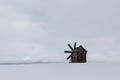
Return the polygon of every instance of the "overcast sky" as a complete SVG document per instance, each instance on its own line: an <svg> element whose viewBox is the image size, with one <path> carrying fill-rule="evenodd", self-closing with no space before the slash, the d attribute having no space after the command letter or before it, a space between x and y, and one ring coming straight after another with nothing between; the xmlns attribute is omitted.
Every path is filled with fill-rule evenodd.
<svg viewBox="0 0 120 80"><path fill-rule="evenodd" d="M120 31L120 1L118 0L0 0L0 60L9 58L13 58L13 57L17 59L21 57L25 60L34 59L32 58L47 59L54 60L58 59L59 60L66 61L66 57L70 54L66 54L65 55L64 50L69 50L68 45L66 44L71 43L72 46L74 42L78 42L78 47L81 43L88 51L88 60L91 61L109 61L120 62L120 35L119 37Z"/></svg>

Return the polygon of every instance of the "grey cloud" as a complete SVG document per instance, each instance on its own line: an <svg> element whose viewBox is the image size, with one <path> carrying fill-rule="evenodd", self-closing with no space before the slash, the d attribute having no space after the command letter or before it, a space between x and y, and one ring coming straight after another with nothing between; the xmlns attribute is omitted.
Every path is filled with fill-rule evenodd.
<svg viewBox="0 0 120 80"><path fill-rule="evenodd" d="M117 0L111 1L113 0L103 0L99 1L93 0L90 1L86 0L54 0L16 0L9 0L11 1L5 0L1 0L0 11L0 43L2 44L0 47L0 55L9 56L24 56L41 57L45 56L50 57L55 57L63 59L65 62L65 59L68 54L64 54L63 51L68 48L66 44L69 43L78 42L78 44L82 44L87 50L88 48L88 59L91 60L97 60L120 61L119 57L119 49L120 45L119 40L120 40L119 31L120 27L119 29L120 22L119 24L120 17L119 4L120 2Z"/></svg>

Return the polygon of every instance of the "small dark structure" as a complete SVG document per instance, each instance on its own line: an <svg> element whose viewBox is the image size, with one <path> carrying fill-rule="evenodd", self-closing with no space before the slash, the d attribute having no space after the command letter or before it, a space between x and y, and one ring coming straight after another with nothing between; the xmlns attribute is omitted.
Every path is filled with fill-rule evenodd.
<svg viewBox="0 0 120 80"><path fill-rule="evenodd" d="M76 41L74 44L74 48L72 48L70 44L68 44L69 48L73 51L63 51L66 53L71 53L71 55L67 57L67 61L70 57L71 58L71 62L74 63L86 63L87 62L87 58L86 53L87 55L87 50L84 48L83 47L81 44L79 47L76 47Z"/></svg>

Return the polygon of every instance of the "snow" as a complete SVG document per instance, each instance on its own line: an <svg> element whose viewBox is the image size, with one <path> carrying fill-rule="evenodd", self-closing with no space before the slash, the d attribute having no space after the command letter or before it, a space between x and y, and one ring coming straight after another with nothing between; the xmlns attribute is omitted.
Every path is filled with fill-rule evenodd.
<svg viewBox="0 0 120 80"><path fill-rule="evenodd" d="M80 63L77 64L73 63L75 64L69 63L53 63L47 64L49 63L46 63L42 64L21 64L17 65L19 64L9 65L0 65L0 80L76 80L74 79L79 80L120 80L120 63L84 63L80 64Z"/></svg>

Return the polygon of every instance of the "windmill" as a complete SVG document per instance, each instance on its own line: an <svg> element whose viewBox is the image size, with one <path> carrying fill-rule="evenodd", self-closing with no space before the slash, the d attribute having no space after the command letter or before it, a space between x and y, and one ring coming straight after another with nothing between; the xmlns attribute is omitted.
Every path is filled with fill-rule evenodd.
<svg viewBox="0 0 120 80"><path fill-rule="evenodd" d="M72 51L63 51L66 53L71 53L70 56L67 57L67 61L69 59L71 59L71 62L75 63L79 63L77 62L82 63L88 62L87 61L86 57L87 51L85 48L84 49L82 45L81 45L78 47L76 47L76 43L75 41L74 46L73 48L69 43L68 46L71 50Z"/></svg>

